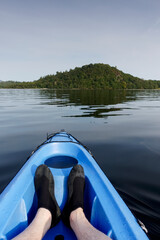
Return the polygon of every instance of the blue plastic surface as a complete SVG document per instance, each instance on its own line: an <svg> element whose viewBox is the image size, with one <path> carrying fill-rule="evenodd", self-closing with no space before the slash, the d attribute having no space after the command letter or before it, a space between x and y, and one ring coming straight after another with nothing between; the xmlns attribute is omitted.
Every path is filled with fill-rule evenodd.
<svg viewBox="0 0 160 240"><path fill-rule="evenodd" d="M85 204L84 211L89 221L98 229L115 240L147 240L148 238L141 228L132 214L117 192L111 184L89 152L70 135L64 132L61 132L49 139L30 157L26 163L6 188L0 196L0 239L11 239L25 229L30 223L34 217L37 210L37 200L34 187L34 177L37 166L41 164L48 164L55 180L55 193L57 201L62 211L67 198L67 178L72 167L72 165L76 164L76 161L84 167L86 179L86 183L84 201ZM76 238L72 230L67 228L61 221L58 225L48 231L44 238L45 240L49 239L53 239L58 235L63 235L65 239L76 239ZM67 165L66 161L70 161Z"/></svg>

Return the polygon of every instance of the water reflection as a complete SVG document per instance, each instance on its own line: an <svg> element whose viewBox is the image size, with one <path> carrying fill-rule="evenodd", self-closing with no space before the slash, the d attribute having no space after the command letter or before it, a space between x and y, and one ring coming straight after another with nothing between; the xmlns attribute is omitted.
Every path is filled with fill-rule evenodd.
<svg viewBox="0 0 160 240"><path fill-rule="evenodd" d="M79 115L75 115L65 116L63 117L83 117L87 118L85 117L101 118L106 118L110 116L114 116L129 115L131 114L122 114L124 113L120 114L120 113L113 114L110 112L115 112L119 111L118 112L123 110L127 108L107 108L109 109L103 108L96 108L95 110L95 107L89 107L87 108L82 108L80 109L84 111L83 113Z"/></svg>
<svg viewBox="0 0 160 240"><path fill-rule="evenodd" d="M72 104L77 106L79 105L83 106L86 105L93 106L97 106L101 105L101 106L121 103L132 100L136 100L136 91L115 90L109 91L111 90L40 90L40 94L47 97L47 99L51 100L47 103L49 104L55 104L55 99L60 100L62 101L58 101L59 105L72 105Z"/></svg>
<svg viewBox="0 0 160 240"><path fill-rule="evenodd" d="M123 106L119 107L120 108L115 107L115 105L131 101L135 101L136 99L136 93L135 91L113 90L114 91L106 90L53 90L44 90L40 91L41 96L46 97L47 101L42 103L44 105L56 105L60 107L71 106L80 106L81 114L75 115L69 115L65 117L84 117L105 118L111 116L130 115L128 114L124 114L123 115L122 110L126 109L130 109ZM114 114L112 112L119 112Z"/></svg>

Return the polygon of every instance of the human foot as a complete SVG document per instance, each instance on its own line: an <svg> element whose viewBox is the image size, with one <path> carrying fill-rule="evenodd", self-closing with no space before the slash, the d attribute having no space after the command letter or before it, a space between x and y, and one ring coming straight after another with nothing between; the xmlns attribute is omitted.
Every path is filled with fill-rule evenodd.
<svg viewBox="0 0 160 240"><path fill-rule="evenodd" d="M47 166L43 164L38 167L36 171L34 180L35 188L37 194L38 200L38 208L43 208L47 209L51 212L52 218L51 228L52 227L54 226L59 222L61 214L60 209L55 198L54 191L54 181L53 176L50 170Z"/></svg>

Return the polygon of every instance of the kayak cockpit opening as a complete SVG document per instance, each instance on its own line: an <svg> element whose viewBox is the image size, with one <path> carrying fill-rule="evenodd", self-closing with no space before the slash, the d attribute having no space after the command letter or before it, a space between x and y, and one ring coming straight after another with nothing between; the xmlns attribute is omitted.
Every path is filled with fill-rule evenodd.
<svg viewBox="0 0 160 240"><path fill-rule="evenodd" d="M72 167L78 163L77 159L73 157L60 155L61 156L53 156L45 160L45 163L48 167L53 168L60 168L60 169L64 168L68 168Z"/></svg>

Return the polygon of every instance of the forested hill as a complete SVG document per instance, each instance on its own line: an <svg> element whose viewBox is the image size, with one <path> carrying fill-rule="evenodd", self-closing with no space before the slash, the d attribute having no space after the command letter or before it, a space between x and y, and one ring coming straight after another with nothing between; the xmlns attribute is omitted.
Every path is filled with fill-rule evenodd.
<svg viewBox="0 0 160 240"><path fill-rule="evenodd" d="M160 81L146 80L141 79L133 76L129 74L124 73L116 68L117 67L112 67L106 64L90 64L81 67L77 67L73 70L62 72L58 72L54 75L49 75L42 77L38 80L31 82L15 82L11 81L5 82L0 82L0 88L43 88L66 89L153 89L160 88Z"/></svg>

